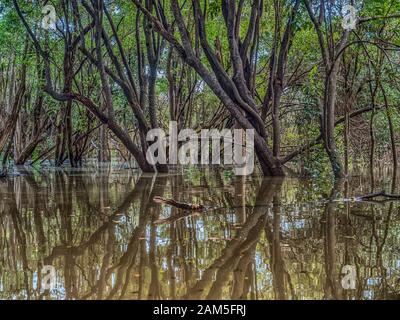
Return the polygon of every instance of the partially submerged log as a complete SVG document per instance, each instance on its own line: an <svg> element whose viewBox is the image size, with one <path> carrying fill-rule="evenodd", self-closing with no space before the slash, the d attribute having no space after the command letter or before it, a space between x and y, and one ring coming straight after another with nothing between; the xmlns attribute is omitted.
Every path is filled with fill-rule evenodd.
<svg viewBox="0 0 400 320"><path fill-rule="evenodd" d="M396 200L400 200L400 195L389 194L384 191L380 191L380 192L373 193L361 196L356 197L356 200L359 201L371 200L378 201L386 201L390 200L391 201ZM382 200L377 200L374 198L379 198L378 197L386 198Z"/></svg>
<svg viewBox="0 0 400 320"><path fill-rule="evenodd" d="M153 201L160 204L164 204L169 205L175 207L179 209L193 211L204 211L208 209L203 205L199 204L191 204L179 202L172 199L162 198L164 197L162 197L157 196L153 198Z"/></svg>
<svg viewBox="0 0 400 320"><path fill-rule="evenodd" d="M400 201L400 195L390 194L385 192L385 191L381 191L379 192L373 193L354 197L337 199L333 200L335 202L361 202L375 204L379 204L383 205L387 202Z"/></svg>
<svg viewBox="0 0 400 320"><path fill-rule="evenodd" d="M177 214L165 219L160 219L153 222L157 225L162 224L171 224L182 219L189 217L195 216L207 211L217 209L217 208L212 207L199 204L182 203L174 200L157 196L153 198L154 202L171 206L180 209L184 211L183 213Z"/></svg>

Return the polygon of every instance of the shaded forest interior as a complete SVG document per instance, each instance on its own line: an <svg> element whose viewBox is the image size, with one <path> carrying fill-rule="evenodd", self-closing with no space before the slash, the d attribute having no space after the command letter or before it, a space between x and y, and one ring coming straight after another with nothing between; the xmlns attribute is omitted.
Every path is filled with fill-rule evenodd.
<svg viewBox="0 0 400 320"><path fill-rule="evenodd" d="M152 166L146 161L147 133L154 128L168 128L169 121L177 121L179 129L226 128L254 129L257 164L265 176L282 176L294 173L312 177L325 172L340 179L358 168L374 168L380 165L397 166L399 131L399 2L394 0L343 1L309 0L212 0L170 1L157 0L105 1L83 0L36 1L0 0L0 133L1 175L6 176L11 164L33 166L43 164L77 167L92 159L102 162L114 161L134 164L144 172L167 172L167 165ZM353 5L357 12L355 28L347 28L343 25L349 12L343 11L345 5ZM53 28L44 28L44 19L49 19L48 4L55 9L56 19Z"/></svg>

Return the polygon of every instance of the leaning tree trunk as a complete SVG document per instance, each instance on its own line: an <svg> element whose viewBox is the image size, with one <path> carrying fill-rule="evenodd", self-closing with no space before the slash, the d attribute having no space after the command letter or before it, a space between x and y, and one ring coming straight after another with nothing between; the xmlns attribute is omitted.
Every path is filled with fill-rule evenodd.
<svg viewBox="0 0 400 320"><path fill-rule="evenodd" d="M335 124L335 106L337 93L336 89L337 83L338 63L335 63L331 71L330 75L327 76L325 87L324 110L322 119L323 119L324 145L331 164L332 170L335 178L340 178L344 177L343 167L341 157L336 145L334 134Z"/></svg>

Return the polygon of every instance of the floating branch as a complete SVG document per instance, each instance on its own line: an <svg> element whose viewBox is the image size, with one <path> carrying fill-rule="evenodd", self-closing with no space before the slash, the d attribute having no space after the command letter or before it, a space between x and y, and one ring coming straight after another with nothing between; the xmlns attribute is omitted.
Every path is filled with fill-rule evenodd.
<svg viewBox="0 0 400 320"><path fill-rule="evenodd" d="M373 193L354 197L337 199L333 200L335 202L361 202L375 204L382 204L382 205L387 202L398 201L400 201L400 195L389 194L384 191L380 191L380 192ZM375 199L377 198L383 198L381 199Z"/></svg>
<svg viewBox="0 0 400 320"><path fill-rule="evenodd" d="M356 197L356 200L359 201L372 200L377 201L381 201L400 200L400 195L395 195L386 193L385 191L380 191L382 192L373 193L361 196ZM373 200L378 197L382 197L387 199L381 200Z"/></svg>
<svg viewBox="0 0 400 320"><path fill-rule="evenodd" d="M170 224L185 218L198 215L204 212L217 209L216 207L206 206L199 204L191 204L179 202L172 199L168 199L161 197L157 196L153 198L154 202L171 206L186 211L181 214L178 214L165 219L161 219L154 221L154 224Z"/></svg>

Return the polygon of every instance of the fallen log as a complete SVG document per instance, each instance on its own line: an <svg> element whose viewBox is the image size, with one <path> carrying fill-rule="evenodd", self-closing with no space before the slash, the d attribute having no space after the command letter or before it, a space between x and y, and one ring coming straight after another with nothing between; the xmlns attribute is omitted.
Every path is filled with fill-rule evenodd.
<svg viewBox="0 0 400 320"><path fill-rule="evenodd" d="M164 204L169 205L175 207L179 209L191 211L203 211L207 210L206 206L199 204L191 204L179 202L172 199L162 198L164 197L161 197L157 196L153 198L153 201L160 204Z"/></svg>
<svg viewBox="0 0 400 320"><path fill-rule="evenodd" d="M155 220L153 223L156 225L169 224L182 220L182 219L196 216L201 215L201 212L199 211L191 211L193 212L188 212L181 214L175 215L165 219L161 219Z"/></svg>
<svg viewBox="0 0 400 320"><path fill-rule="evenodd" d="M395 200L400 200L400 195L389 194L384 191L380 191L380 192L373 193L361 196L356 197L356 200L360 201L369 200L379 197L388 198L386 199ZM376 199L375 201L377 201ZM385 201L384 199L383 201Z"/></svg>

